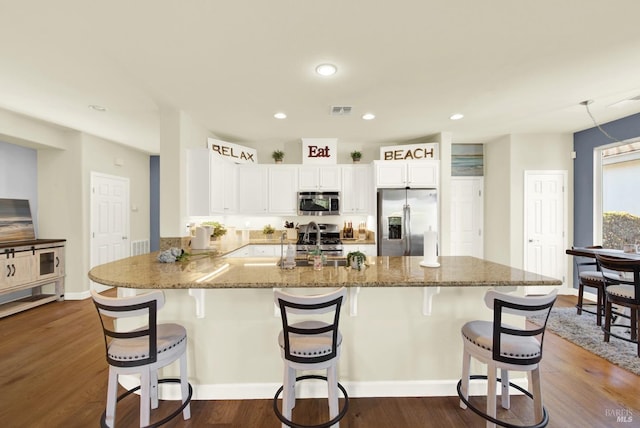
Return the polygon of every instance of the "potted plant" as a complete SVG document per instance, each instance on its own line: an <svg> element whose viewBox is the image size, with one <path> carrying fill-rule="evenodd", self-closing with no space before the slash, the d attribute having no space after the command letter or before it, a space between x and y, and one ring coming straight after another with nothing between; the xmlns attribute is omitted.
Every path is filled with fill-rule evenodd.
<svg viewBox="0 0 640 428"><path fill-rule="evenodd" d="M202 225L205 226L209 226L212 228L211 237L214 239L218 238L225 235L227 232L227 228L226 230L225 226L218 222L212 221L208 221L210 222L203 222Z"/></svg>
<svg viewBox="0 0 640 428"><path fill-rule="evenodd" d="M275 231L275 228L269 224L268 224L263 227L263 235L264 233L267 237L267 239L271 239L272 238Z"/></svg>
<svg viewBox="0 0 640 428"><path fill-rule="evenodd" d="M280 150L274 150L272 154L272 158L274 159L275 163L282 163L282 161L284 157L284 152Z"/></svg>
<svg viewBox="0 0 640 428"><path fill-rule="evenodd" d="M353 252L349 252L347 255L347 264L353 269L360 271L365 267L366 256L364 253L357 251Z"/></svg>
<svg viewBox="0 0 640 428"><path fill-rule="evenodd" d="M361 158L362 158L362 153L359 151L354 151L350 153L353 163L359 163Z"/></svg>

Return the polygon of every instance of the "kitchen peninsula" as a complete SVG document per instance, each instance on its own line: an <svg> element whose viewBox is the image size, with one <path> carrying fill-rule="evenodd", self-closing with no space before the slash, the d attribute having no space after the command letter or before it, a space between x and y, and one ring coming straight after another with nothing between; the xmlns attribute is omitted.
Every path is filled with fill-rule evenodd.
<svg viewBox="0 0 640 428"><path fill-rule="evenodd" d="M425 268L420 266L421 257L368 257L366 270L360 272L343 266L326 266L318 272L310 266L284 270L277 266L278 258L225 258L223 254L192 254L187 260L174 263L160 263L156 260L157 252L133 257L95 267L88 273L92 280L105 285L135 289L164 289L168 301L159 314L159 320L181 322L189 331L189 378L194 386L197 399L244 398L271 398L281 381L281 360L276 338L281 327L273 302L273 288L291 288L301 292L316 292L322 288L345 286L351 290L341 320L341 328L344 339L339 375L350 396L370 396L455 395L455 384L460 376L462 348L459 328L470 319L491 319L491 312L484 306L483 295L490 286L521 294L526 285L559 286L561 281L472 257L440 257L440 268ZM426 294L434 299L427 317L424 313L423 304ZM194 308L194 294L202 301L202 315L198 317ZM355 317L353 307L355 297L358 301Z"/></svg>

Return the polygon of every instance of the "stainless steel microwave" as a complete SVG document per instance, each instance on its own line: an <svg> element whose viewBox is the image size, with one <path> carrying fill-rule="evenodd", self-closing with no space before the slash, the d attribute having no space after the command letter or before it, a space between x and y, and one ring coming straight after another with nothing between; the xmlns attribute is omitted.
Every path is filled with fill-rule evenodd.
<svg viewBox="0 0 640 428"><path fill-rule="evenodd" d="M298 192L298 215L312 215L316 216L327 215L340 215L340 192L316 192L310 191L308 192Z"/></svg>

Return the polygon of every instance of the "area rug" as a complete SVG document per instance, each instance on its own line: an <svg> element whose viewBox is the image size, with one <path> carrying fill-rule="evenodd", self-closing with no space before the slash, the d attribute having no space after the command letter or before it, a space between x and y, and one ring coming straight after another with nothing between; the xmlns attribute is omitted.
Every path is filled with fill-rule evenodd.
<svg viewBox="0 0 640 428"><path fill-rule="evenodd" d="M637 355L637 345L612 337L609 343L603 341L604 334L600 327L596 325L595 315L583 312L582 315L577 315L575 307L552 308L547 325L547 330L595 354L604 358L612 363L640 376L640 359ZM528 320L539 325L543 322L539 317L532 317ZM616 329L621 334L622 329Z"/></svg>

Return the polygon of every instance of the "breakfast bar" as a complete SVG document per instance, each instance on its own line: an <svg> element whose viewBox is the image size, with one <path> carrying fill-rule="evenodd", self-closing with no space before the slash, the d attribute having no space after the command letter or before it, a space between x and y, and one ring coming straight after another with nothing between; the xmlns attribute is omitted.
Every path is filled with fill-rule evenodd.
<svg viewBox="0 0 640 428"><path fill-rule="evenodd" d="M483 296L487 289L496 287L505 291L523 294L523 286L559 286L559 280L473 257L439 257L440 268L420 267L421 257L367 257L366 268L360 271L339 265L338 260L329 259L321 271L309 266L281 269L278 265L280 258L227 258L220 254L192 254L184 260L173 263L157 262L157 252L133 257L95 267L89 273L90 279L101 284L118 287L120 292L130 289L163 289L167 297L165 306L159 313L160 320L179 322L188 329L189 376L197 399L270 398L281 382L282 366L276 338L281 325L273 304L273 289L286 288L302 293L318 292L325 288L346 286L350 291L341 321L344 343L339 370L341 382L348 388L350 396L401 396L456 395L455 385L460 376L462 349L460 326L472 319L491 319L492 312L484 306Z"/></svg>

